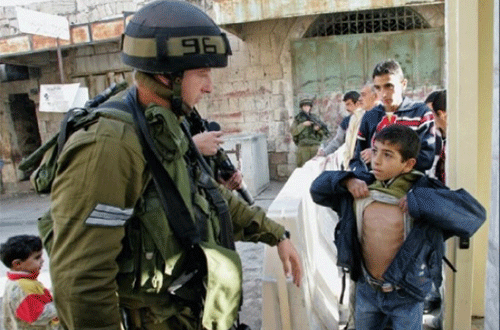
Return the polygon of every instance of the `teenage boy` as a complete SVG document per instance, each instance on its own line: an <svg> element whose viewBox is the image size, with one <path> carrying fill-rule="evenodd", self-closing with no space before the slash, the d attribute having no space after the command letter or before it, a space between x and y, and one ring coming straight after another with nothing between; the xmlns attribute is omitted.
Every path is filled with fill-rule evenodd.
<svg viewBox="0 0 500 330"><path fill-rule="evenodd" d="M359 128L358 135L358 139L353 159L350 164L351 169L358 171L369 171L371 167L371 148L374 136L383 128L389 125L397 123L403 125L408 126L415 130L419 137L421 142L421 149L417 158L416 169L423 172L431 167L433 163L435 152L435 144L434 121L433 115L430 109L422 102L416 102L403 95L407 85L407 80L404 78L402 69L398 62L393 60L388 60L380 63L375 66L372 76L374 89L376 90L382 104L375 107L364 115Z"/></svg>
<svg viewBox="0 0 500 330"><path fill-rule="evenodd" d="M437 96L439 93L439 91L438 90L431 92L426 98L424 101L424 102L432 111L433 109L433 105L432 105L434 100Z"/></svg>
<svg viewBox="0 0 500 330"><path fill-rule="evenodd" d="M296 161L297 167L301 167L310 159L316 155L321 143L329 134L327 127L318 117L311 113L314 100L306 98L301 100L299 103L300 111L294 118L294 120L291 126L291 132L294 142L297 146L296 157Z"/></svg>
<svg viewBox="0 0 500 330"><path fill-rule="evenodd" d="M5 243L0 246L0 257L3 263L10 269L7 273L7 280L2 303L3 323L3 328L11 330L38 329L60 329L56 311L51 294L37 279L43 264L42 249L42 241L38 236L26 235L20 235L9 238Z"/></svg>
<svg viewBox="0 0 500 330"><path fill-rule="evenodd" d="M346 134L348 127L353 115L354 114L361 111L360 105L359 101L360 95L357 91L350 91L344 94L343 100L345 108L349 115L344 118L337 129L336 135L324 148L320 148L317 153L317 156L326 156L333 153L341 147L346 141ZM362 113L359 118L360 119L362 117Z"/></svg>
<svg viewBox="0 0 500 330"><path fill-rule="evenodd" d="M433 283L439 288L442 280L441 263L444 252L444 240L452 236L469 237L481 226L485 219L485 210L475 199L462 189L455 191L450 190L439 182L414 170L420 145L419 137L411 128L400 125L391 125L377 133L372 148L372 171L370 179L365 182L363 187L350 185L360 173L341 171L325 171L311 184L312 199L318 204L332 207L339 215L340 220L335 231L335 242L338 253L337 265L349 270L352 281L356 281L356 298L355 317L356 329L370 330L383 329L390 319L394 330L422 330L423 302Z"/></svg>

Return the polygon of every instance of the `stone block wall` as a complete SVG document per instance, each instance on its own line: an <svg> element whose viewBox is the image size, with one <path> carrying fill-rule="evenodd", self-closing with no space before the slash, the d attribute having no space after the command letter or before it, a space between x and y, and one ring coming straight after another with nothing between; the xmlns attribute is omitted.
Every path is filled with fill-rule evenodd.
<svg viewBox="0 0 500 330"><path fill-rule="evenodd" d="M315 17L290 18L244 24L238 32L238 36L230 34L229 37L233 54L230 59L228 68L213 70L213 77L214 87L211 96L203 99L197 108L202 115L221 124L223 130L230 133L252 132L265 134L267 139L271 180L286 180L295 168L294 147L289 130L294 114L293 101L292 68L290 46L291 40L302 36L309 25L313 22Z"/></svg>
<svg viewBox="0 0 500 330"><path fill-rule="evenodd" d="M285 18L224 26L228 33L233 52L227 68L213 70L213 79L214 85L212 94L204 98L198 107L201 114L211 120L218 121L226 133L264 133L267 137L271 178L277 180L286 180L295 168L295 148L289 130L295 111L292 73L291 44L292 40L300 38L318 15L312 15L293 18ZM101 44L88 45L68 50L63 63L67 78L66 83L79 82L88 87L90 96L94 96L113 82L123 80L132 81L130 68L123 67L119 57L119 45L115 41ZM57 3L53 1L42 8L44 12L64 15L74 24L87 23L113 16L122 15L123 11L134 11L149 1L130 1L80 0L72 2L64 0ZM419 12L435 26L443 25L442 4L419 7ZM42 69L42 78L40 83L58 83L58 71L57 64L53 62ZM43 142L52 134L53 122L44 114L39 122ZM16 16L13 7L0 7L0 21L11 27L15 25L11 18ZM213 2L209 0L193 0L192 2L207 9L209 13L213 10ZM41 10L41 3L33 3L25 7L34 10ZM334 129L338 123L331 121L331 128ZM53 118L55 123L60 118Z"/></svg>

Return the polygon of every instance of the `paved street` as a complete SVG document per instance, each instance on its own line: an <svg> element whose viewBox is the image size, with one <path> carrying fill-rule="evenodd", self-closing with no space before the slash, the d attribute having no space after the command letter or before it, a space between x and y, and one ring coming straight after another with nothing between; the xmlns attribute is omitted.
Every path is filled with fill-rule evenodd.
<svg viewBox="0 0 500 330"><path fill-rule="evenodd" d="M49 197L32 194L26 194L0 199L0 242L4 242L8 237L21 234L38 234L36 223L37 219L49 208ZM249 325L254 330L261 329L262 284L262 271L264 244L244 243L236 243L237 249L241 256L243 265L243 279L244 299L241 316L241 321ZM281 189L284 183L280 182L271 182L268 188L255 197L256 204L267 210L267 209ZM45 263L39 278L44 285L51 288L48 265L47 256L44 252ZM2 264L0 264L0 302L2 298L5 279L5 275L7 268ZM2 330L2 323L0 314L0 330Z"/></svg>

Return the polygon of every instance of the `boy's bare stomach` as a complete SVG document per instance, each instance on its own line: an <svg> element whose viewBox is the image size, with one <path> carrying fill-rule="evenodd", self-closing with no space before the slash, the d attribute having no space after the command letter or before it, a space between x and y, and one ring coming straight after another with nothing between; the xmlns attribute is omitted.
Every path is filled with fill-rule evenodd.
<svg viewBox="0 0 500 330"><path fill-rule="evenodd" d="M363 215L362 236L361 244L362 248L362 254L367 271L376 279L383 280L382 276L387 269L397 253L404 241L404 215L402 211L398 206L379 202L374 202L365 208Z"/></svg>

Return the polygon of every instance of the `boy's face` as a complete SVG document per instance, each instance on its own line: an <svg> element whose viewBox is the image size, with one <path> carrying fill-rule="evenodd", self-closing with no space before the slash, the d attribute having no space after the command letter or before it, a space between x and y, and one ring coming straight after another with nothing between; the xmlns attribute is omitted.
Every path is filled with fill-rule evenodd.
<svg viewBox="0 0 500 330"><path fill-rule="evenodd" d="M432 111L434 112L435 122L436 127L442 132L446 132L447 126L447 115L445 111L441 110L436 110L438 111Z"/></svg>
<svg viewBox="0 0 500 330"><path fill-rule="evenodd" d="M384 107L386 112L392 112L396 111L401 104L403 99L403 94L406 87L407 83L406 79L402 79L399 75L393 74L383 74L385 75L375 76L373 82L374 88L377 92L377 94L382 103Z"/></svg>
<svg viewBox="0 0 500 330"><path fill-rule="evenodd" d="M354 103L352 99L349 99L345 101L345 106L346 110L350 113L353 113L358 107L358 102Z"/></svg>
<svg viewBox="0 0 500 330"><path fill-rule="evenodd" d="M404 162L397 145L390 144L389 142L382 142L375 140L372 149L372 167L375 178L380 181L385 181L393 178L401 174L410 172L413 168L416 162L416 158L411 158L405 161Z"/></svg>
<svg viewBox="0 0 500 330"><path fill-rule="evenodd" d="M12 269L16 271L22 271L31 273L35 273L40 272L41 269L43 265L44 259L43 261L42 251L36 251L31 254L26 260L15 259L13 262Z"/></svg>

